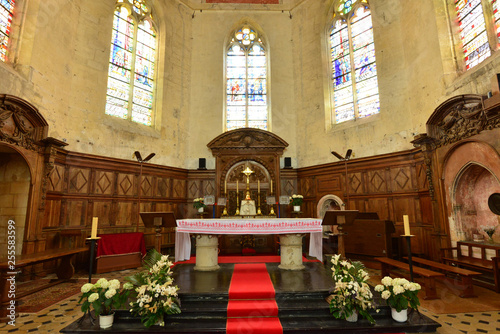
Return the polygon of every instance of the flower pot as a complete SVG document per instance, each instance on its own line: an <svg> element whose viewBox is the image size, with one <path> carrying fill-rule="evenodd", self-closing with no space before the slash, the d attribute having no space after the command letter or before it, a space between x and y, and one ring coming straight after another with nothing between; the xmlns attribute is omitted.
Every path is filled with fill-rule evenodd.
<svg viewBox="0 0 500 334"><path fill-rule="evenodd" d="M407 316L407 309L404 309L399 312L397 312L395 308L391 308L391 313L393 320L394 320L398 322L406 322L408 317Z"/></svg>
<svg viewBox="0 0 500 334"><path fill-rule="evenodd" d="M103 329L112 327L114 319L114 313L113 313L109 315L100 315L99 318L99 322L100 328L102 328Z"/></svg>
<svg viewBox="0 0 500 334"><path fill-rule="evenodd" d="M300 206L293 206L294 213L295 212L300 212Z"/></svg>
<svg viewBox="0 0 500 334"><path fill-rule="evenodd" d="M359 312L355 311L351 314L352 315L348 317L347 316L346 321L351 322L357 322L358 320L358 313Z"/></svg>
<svg viewBox="0 0 500 334"><path fill-rule="evenodd" d="M202 207L198 208L198 212L201 213L205 212L204 211L204 209L205 208Z"/></svg>

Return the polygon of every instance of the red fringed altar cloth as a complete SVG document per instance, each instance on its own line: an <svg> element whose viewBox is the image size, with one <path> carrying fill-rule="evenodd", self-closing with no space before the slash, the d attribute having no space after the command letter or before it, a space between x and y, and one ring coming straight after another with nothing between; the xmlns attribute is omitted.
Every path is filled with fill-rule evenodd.
<svg viewBox="0 0 500 334"><path fill-rule="evenodd" d="M98 242L97 253L97 258L108 255L131 254L140 252L143 257L146 253L146 249L143 234L144 233L135 232L133 233L129 233L107 234L99 235L100 238Z"/></svg>

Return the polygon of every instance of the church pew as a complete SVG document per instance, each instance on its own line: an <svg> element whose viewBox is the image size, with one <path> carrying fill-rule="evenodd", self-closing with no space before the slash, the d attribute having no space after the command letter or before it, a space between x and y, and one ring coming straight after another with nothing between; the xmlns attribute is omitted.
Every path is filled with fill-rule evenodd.
<svg viewBox="0 0 500 334"><path fill-rule="evenodd" d="M459 296L463 298L477 297L474 293L472 281L472 277L481 275L481 273L461 268L456 267L433 261L417 257L412 257L412 262L418 263L428 267L456 275L460 278L460 283L463 288L463 290ZM407 257L404 258L407 259Z"/></svg>
<svg viewBox="0 0 500 334"><path fill-rule="evenodd" d="M413 266L413 273L423 278L424 278L424 287L426 296L423 298L427 300L432 299L438 299L439 297L437 295L435 278L443 278L446 276L442 273L436 272L426 269L418 267ZM374 259L381 263L381 271L382 277L389 276L392 267L397 268L410 272L409 264L395 260L390 258L384 257L378 257Z"/></svg>
<svg viewBox="0 0 500 334"><path fill-rule="evenodd" d="M78 248L53 249L31 254L16 255L14 260L10 259L6 256L0 256L0 287L1 299L0 318L4 318L7 314L7 307L12 299L17 299L41 290L47 287L58 283L62 280L67 280L71 278L75 271L71 261L73 255L83 252L88 251L89 247L82 247ZM56 274L59 279L56 283L52 283L27 292L22 294L17 293L11 289L11 282L15 283L17 274L19 269L25 267L57 259L61 260L56 270ZM15 298L8 297L15 293Z"/></svg>

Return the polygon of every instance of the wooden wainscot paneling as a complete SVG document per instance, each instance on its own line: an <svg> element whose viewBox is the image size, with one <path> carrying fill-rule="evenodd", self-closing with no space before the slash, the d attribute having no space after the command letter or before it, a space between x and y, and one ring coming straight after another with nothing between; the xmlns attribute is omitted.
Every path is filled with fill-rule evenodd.
<svg viewBox="0 0 500 334"><path fill-rule="evenodd" d="M120 196L133 196L134 192L134 176L135 175L131 174L120 173L117 178L117 183L116 194Z"/></svg>
<svg viewBox="0 0 500 334"><path fill-rule="evenodd" d="M373 193L371 194L380 193L387 193L388 190L385 170L374 170L370 171L367 171L366 175L367 179L367 185L368 193Z"/></svg>
<svg viewBox="0 0 500 334"><path fill-rule="evenodd" d="M171 197L171 190L170 188L171 182L170 178L162 177L158 177L157 180L154 195L156 197L166 198Z"/></svg>
<svg viewBox="0 0 500 334"><path fill-rule="evenodd" d="M61 201L62 200L59 199L55 200L46 200L44 215L42 221L42 229L45 228L57 227L60 223L59 221L60 217L61 205Z"/></svg>
<svg viewBox="0 0 500 334"><path fill-rule="evenodd" d="M93 210L92 217L98 217L98 221L100 229L101 228L106 226L110 226L114 225L114 223L111 219L112 203L111 201L97 201L97 200L93 202ZM86 224L90 224L90 228L91 226L91 220Z"/></svg>
<svg viewBox="0 0 500 334"><path fill-rule="evenodd" d="M174 198L186 198L186 180L180 179L174 179L173 182L173 186L172 191L173 189L172 196Z"/></svg>
<svg viewBox="0 0 500 334"><path fill-rule="evenodd" d="M388 198L370 198L366 200L366 207L365 205L366 211L364 212L377 212L380 220L391 220L391 214L389 209L390 207L389 203Z"/></svg>
<svg viewBox="0 0 500 334"><path fill-rule="evenodd" d="M48 177L47 190L48 191L58 192L62 192L64 189L64 176L65 170L64 166L59 165L54 163L54 167L51 171Z"/></svg>
<svg viewBox="0 0 500 334"><path fill-rule="evenodd" d="M85 219L87 215L88 200L67 200L66 203L67 208L66 215L65 226L86 226Z"/></svg>
<svg viewBox="0 0 500 334"><path fill-rule="evenodd" d="M349 194L362 194L366 193L366 185L365 178L362 172L351 172L353 173L348 173L348 186Z"/></svg>
<svg viewBox="0 0 500 334"><path fill-rule="evenodd" d="M117 208L115 219L115 225L118 226L132 226L134 221L137 219L133 216L136 216L135 208L135 204L132 202L124 202L120 201L116 203Z"/></svg>
<svg viewBox="0 0 500 334"><path fill-rule="evenodd" d="M341 190L341 175L325 176L324 177L323 175L316 178L316 182L318 191L318 193L330 193L335 192Z"/></svg>
<svg viewBox="0 0 500 334"><path fill-rule="evenodd" d="M412 191L416 188L413 183L414 179L412 177L412 168L409 166L400 166L402 167L390 168L391 190L393 192L397 192Z"/></svg>

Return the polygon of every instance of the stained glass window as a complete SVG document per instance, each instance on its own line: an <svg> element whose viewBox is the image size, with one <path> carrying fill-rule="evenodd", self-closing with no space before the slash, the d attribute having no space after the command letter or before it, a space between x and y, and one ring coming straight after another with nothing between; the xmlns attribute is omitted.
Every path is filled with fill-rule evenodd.
<svg viewBox="0 0 500 334"><path fill-rule="evenodd" d="M128 0L131 8L124 5L116 8L114 17L109 69L106 108L106 114L119 117L125 119L129 119L135 122L151 126L154 94L154 86L156 51L156 34L151 22L150 10L142 0Z"/></svg>
<svg viewBox="0 0 500 334"><path fill-rule="evenodd" d="M495 24L495 30L497 43L500 43L500 1L498 0L491 0L491 2L493 13L493 17Z"/></svg>
<svg viewBox="0 0 500 334"><path fill-rule="evenodd" d="M230 130L245 127L257 128L267 130L268 126L267 87L267 60L265 48L261 39L255 31L249 27L245 26L237 30L227 50L226 57L226 130Z"/></svg>
<svg viewBox="0 0 500 334"><path fill-rule="evenodd" d="M379 113L380 108L379 103L378 85L371 14L366 0L345 0L339 2L335 12L334 21L330 33L330 49L332 65L332 78L334 115L335 123L339 123Z"/></svg>
<svg viewBox="0 0 500 334"><path fill-rule="evenodd" d="M0 0L0 60L4 62L7 60L7 56L8 46L10 34L11 25L14 9L15 4L15 0Z"/></svg>
<svg viewBox="0 0 500 334"><path fill-rule="evenodd" d="M457 14L460 30L460 34L464 54L465 68L469 69L475 66L491 55L491 51L488 38L481 0L455 0Z"/></svg>

